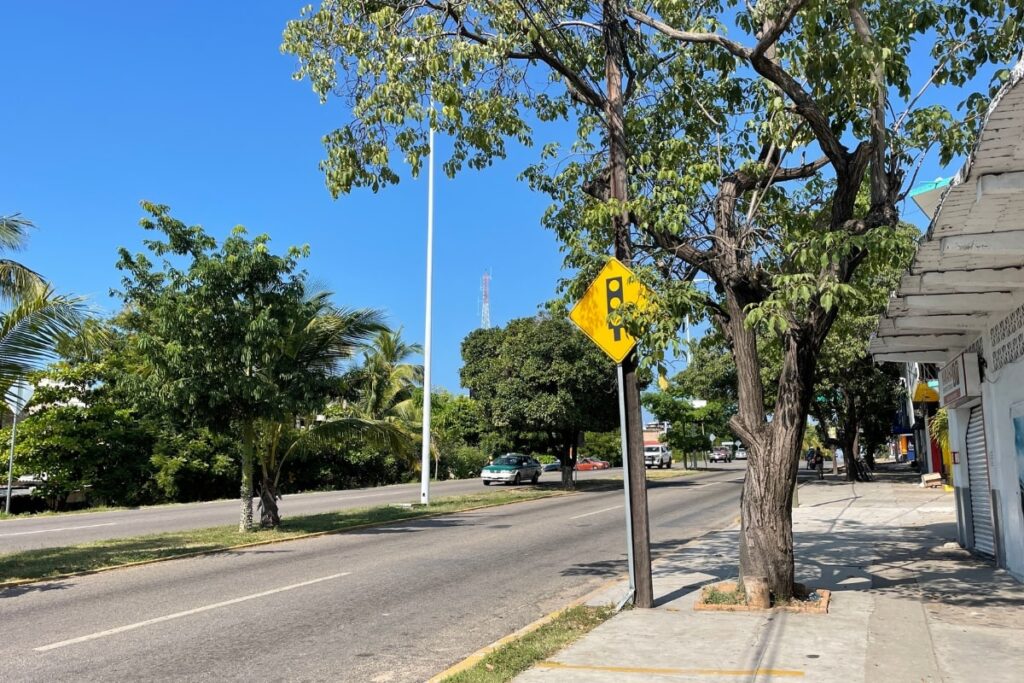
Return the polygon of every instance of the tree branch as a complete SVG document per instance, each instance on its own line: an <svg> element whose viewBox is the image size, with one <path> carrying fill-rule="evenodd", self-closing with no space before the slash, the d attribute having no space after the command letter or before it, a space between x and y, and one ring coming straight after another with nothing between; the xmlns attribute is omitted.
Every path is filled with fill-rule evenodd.
<svg viewBox="0 0 1024 683"><path fill-rule="evenodd" d="M772 22L768 30L763 33L753 51L751 57L753 58L760 57L766 53L778 40L782 35L788 29L798 12L806 2L806 0L790 0L788 5L778 20Z"/></svg>
<svg viewBox="0 0 1024 683"><path fill-rule="evenodd" d="M667 24L633 8L625 8L624 14L645 25L656 30L668 37L681 42L690 43L713 44L721 46L734 55L748 61L751 56L751 50L718 34L702 32L681 31L672 27Z"/></svg>

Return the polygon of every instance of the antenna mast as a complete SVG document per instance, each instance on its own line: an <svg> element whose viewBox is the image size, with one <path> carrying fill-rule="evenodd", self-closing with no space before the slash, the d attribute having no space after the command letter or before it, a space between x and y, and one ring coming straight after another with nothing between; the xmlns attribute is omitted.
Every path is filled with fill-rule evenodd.
<svg viewBox="0 0 1024 683"><path fill-rule="evenodd" d="M490 314L490 295L489 295L491 275L488 269L483 273L481 288L481 327L484 329L490 329L491 325Z"/></svg>

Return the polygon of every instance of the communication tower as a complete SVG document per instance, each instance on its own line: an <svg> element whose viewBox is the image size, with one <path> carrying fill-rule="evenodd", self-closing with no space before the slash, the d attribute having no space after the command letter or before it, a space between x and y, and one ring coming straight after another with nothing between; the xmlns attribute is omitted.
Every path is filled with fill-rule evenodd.
<svg viewBox="0 0 1024 683"><path fill-rule="evenodd" d="M481 327L488 330L491 326L490 313L490 295L489 295L491 275L488 269L483 275L481 286Z"/></svg>

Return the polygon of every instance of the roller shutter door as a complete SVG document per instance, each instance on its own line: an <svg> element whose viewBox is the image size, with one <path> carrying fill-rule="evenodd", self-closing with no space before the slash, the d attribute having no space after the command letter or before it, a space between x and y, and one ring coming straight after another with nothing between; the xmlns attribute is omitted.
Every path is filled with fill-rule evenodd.
<svg viewBox="0 0 1024 683"><path fill-rule="evenodd" d="M984 428L983 412L981 406L972 407L967 430L966 442L974 543L974 549L979 552L994 557L995 553L992 505Z"/></svg>

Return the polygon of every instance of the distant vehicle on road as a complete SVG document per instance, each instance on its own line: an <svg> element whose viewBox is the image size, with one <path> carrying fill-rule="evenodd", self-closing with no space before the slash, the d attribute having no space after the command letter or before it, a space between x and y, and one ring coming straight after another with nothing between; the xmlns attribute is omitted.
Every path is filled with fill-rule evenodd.
<svg viewBox="0 0 1024 683"><path fill-rule="evenodd" d="M662 444L655 445L645 445L644 450L645 467L672 468L672 455L668 447Z"/></svg>
<svg viewBox="0 0 1024 683"><path fill-rule="evenodd" d="M599 470L611 468L609 462L593 458L582 458L577 464L576 469L580 471Z"/></svg>
<svg viewBox="0 0 1024 683"><path fill-rule="evenodd" d="M545 464L542 469L544 472L553 471L561 471L561 464L558 460L556 462Z"/></svg>
<svg viewBox="0 0 1024 683"><path fill-rule="evenodd" d="M525 481L537 484L542 471L541 463L528 456L514 453L510 453L499 457L483 468L481 474L482 481L485 486L494 483L505 483L518 485Z"/></svg>
<svg viewBox="0 0 1024 683"><path fill-rule="evenodd" d="M732 458L731 454L726 449L713 449L709 457L709 462L724 462L726 463L731 462Z"/></svg>
<svg viewBox="0 0 1024 683"><path fill-rule="evenodd" d="M738 448L735 453L735 460L747 460L748 457L746 448Z"/></svg>

